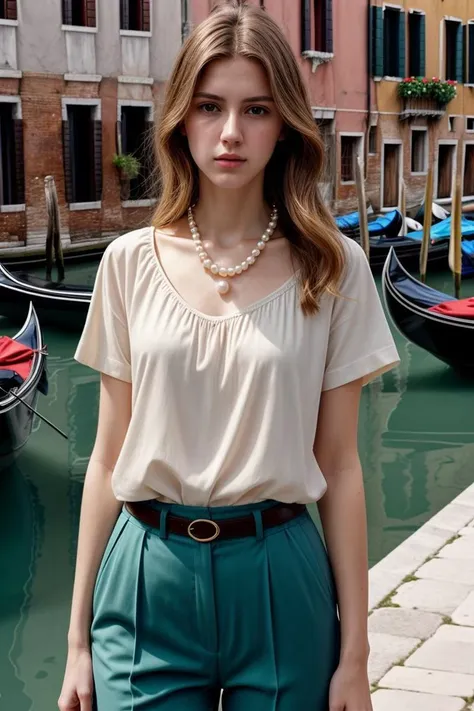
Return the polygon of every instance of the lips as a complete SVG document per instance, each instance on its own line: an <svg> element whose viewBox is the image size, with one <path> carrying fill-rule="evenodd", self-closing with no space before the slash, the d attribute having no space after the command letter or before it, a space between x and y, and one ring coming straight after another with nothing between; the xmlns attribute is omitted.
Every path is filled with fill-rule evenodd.
<svg viewBox="0 0 474 711"><path fill-rule="evenodd" d="M220 156L216 158L217 161L224 162L229 162L233 163L238 162L243 162L246 160L238 156L227 155L225 156Z"/></svg>

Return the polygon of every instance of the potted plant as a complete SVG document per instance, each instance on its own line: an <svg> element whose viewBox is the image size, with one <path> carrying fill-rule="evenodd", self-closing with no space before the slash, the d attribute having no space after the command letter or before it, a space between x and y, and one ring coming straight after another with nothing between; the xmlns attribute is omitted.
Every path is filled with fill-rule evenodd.
<svg viewBox="0 0 474 711"><path fill-rule="evenodd" d="M113 158L113 162L119 173L121 196L121 200L124 201L128 200L130 196L130 186L131 180L137 177L140 173L141 163L136 157L131 154L115 154Z"/></svg>

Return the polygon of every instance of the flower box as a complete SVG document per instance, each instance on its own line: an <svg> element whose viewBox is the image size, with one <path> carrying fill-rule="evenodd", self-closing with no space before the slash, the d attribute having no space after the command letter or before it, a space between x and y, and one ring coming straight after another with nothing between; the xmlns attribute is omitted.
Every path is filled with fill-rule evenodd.
<svg viewBox="0 0 474 711"><path fill-rule="evenodd" d="M443 81L436 77L429 79L425 77L406 77L398 86L398 94L403 102L403 110L401 113L401 120L415 116L426 116L434 118L439 118L444 115L446 105L455 98L457 93L456 82L451 80Z"/></svg>
<svg viewBox="0 0 474 711"><path fill-rule="evenodd" d="M446 113L446 106L440 103L436 100L432 98L403 98L403 108L400 116L400 120L405 120L414 117L418 117L441 118Z"/></svg>

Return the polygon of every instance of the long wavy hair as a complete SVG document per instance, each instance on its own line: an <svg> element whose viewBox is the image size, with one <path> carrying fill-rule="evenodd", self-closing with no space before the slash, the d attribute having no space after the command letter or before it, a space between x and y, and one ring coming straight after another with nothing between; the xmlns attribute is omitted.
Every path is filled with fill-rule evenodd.
<svg viewBox="0 0 474 711"><path fill-rule="evenodd" d="M292 255L301 270L300 305L305 314L318 313L321 296L327 292L336 295L345 264L343 244L333 219L320 196L319 181L324 165L324 148L312 114L309 98L295 57L279 26L264 10L240 0L231 0L217 6L205 20L197 26L184 43L174 65L165 93L156 135L156 148L160 185L160 197L152 223L158 228L168 226L184 216L190 204L197 200L199 193L199 179L197 167L190 153L186 138L179 129L190 107L196 85L204 68L213 60L240 56L259 61L267 72L275 104L285 124L285 139L279 141L265 170L264 197L268 204L275 203L278 210L281 230L290 243Z"/></svg>

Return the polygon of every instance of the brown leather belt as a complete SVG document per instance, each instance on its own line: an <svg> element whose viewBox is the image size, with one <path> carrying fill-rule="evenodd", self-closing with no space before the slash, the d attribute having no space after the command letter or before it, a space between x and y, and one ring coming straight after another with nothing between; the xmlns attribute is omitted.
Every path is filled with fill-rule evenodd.
<svg viewBox="0 0 474 711"><path fill-rule="evenodd" d="M166 532L186 536L203 543L213 541L217 539L228 539L252 536L256 536L256 525L254 515L248 515L234 518L213 520L209 519L199 519L193 520L168 513L166 520ZM305 504L277 504L272 507L261 511L263 530L285 523L302 514L306 509ZM152 508L145 502L126 502L125 506L130 513L136 518L148 525L160 529L160 511Z"/></svg>

